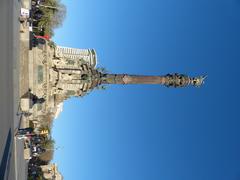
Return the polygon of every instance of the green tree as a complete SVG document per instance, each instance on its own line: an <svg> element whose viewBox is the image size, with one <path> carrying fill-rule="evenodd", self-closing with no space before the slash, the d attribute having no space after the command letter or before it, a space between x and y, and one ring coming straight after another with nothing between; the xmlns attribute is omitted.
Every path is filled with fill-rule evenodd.
<svg viewBox="0 0 240 180"><path fill-rule="evenodd" d="M46 140L42 142L41 146L45 149L46 149L46 152L42 153L39 157L39 159L46 162L50 162L53 158L54 153L55 141L51 138L47 139L44 139Z"/></svg>
<svg viewBox="0 0 240 180"><path fill-rule="evenodd" d="M54 35L54 29L60 27L62 24L66 16L66 8L64 4L62 4L60 0L47 0L42 4L40 5L40 9L43 13L44 14L40 20L38 24L38 27L43 27L45 30L45 34L49 34L47 35L52 36Z"/></svg>

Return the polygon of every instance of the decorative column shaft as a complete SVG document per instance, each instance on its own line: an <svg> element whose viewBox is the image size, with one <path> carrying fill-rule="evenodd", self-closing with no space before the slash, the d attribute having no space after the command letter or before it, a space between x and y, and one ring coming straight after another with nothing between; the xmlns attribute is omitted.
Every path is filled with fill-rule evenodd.
<svg viewBox="0 0 240 180"><path fill-rule="evenodd" d="M144 76L138 75L118 74L105 74L103 75L102 84L157 84L164 85L168 87L185 87L189 85L192 85L197 87L201 86L204 82L205 76L195 77L192 78L188 76L182 74L178 74L177 73L173 74L168 74L164 76Z"/></svg>

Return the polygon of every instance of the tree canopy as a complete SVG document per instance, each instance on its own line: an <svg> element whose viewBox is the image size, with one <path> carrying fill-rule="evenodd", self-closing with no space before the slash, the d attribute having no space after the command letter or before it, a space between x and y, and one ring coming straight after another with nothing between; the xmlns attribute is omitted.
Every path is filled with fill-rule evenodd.
<svg viewBox="0 0 240 180"><path fill-rule="evenodd" d="M54 34L54 29L60 27L62 24L66 16L66 6L63 4L62 4L60 0L47 0L40 4L39 7L40 11L44 14L38 22L38 27L40 27L44 28L44 31L46 35L53 36Z"/></svg>

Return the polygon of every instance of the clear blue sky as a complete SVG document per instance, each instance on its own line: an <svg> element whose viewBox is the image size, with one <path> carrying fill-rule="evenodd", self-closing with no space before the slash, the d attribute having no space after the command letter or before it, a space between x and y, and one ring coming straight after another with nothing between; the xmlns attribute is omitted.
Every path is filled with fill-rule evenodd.
<svg viewBox="0 0 240 180"><path fill-rule="evenodd" d="M174 72L185 73L193 76L195 75L208 74L207 83L201 88L170 89L156 85L136 85L124 86L112 85L106 91L96 90L84 98L75 98L64 102L64 111L54 123L53 135L56 141L56 145L61 147L55 154L54 161L58 163L62 173L67 180L236 180L240 179L240 117L239 112L240 89L239 85L240 47L240 0L139 0L100 0L64 0L68 12L67 17L62 27L56 30L55 41L61 45L80 48L95 48L98 54L99 65L107 68L110 72L117 73L145 74L160 75Z"/></svg>

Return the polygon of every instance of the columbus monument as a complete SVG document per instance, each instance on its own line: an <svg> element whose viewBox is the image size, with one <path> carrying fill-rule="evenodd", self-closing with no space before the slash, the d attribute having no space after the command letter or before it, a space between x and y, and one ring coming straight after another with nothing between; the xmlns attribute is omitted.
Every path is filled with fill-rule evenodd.
<svg viewBox="0 0 240 180"><path fill-rule="evenodd" d="M81 97L93 90L103 85L114 84L154 84L177 88L191 86L200 87L204 82L205 76L191 77L187 75L175 73L161 76L130 75L128 74L111 74L107 73L101 68L96 68L97 62L97 56L94 49L82 49L70 48L48 44L37 47L32 50L32 60L30 72L30 86L31 92L34 96L44 100L31 107L32 114L31 119L38 121L39 117L47 113L58 114L63 101L71 97Z"/></svg>

